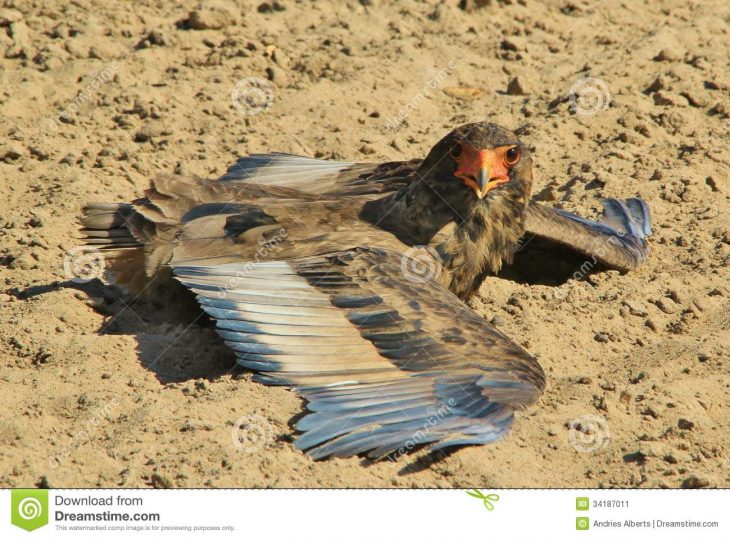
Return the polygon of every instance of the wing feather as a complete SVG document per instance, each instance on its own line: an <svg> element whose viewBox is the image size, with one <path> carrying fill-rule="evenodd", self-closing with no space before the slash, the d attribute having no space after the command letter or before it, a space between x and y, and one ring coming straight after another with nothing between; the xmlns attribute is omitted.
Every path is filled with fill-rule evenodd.
<svg viewBox="0 0 730 539"><path fill-rule="evenodd" d="M487 443L507 434L515 411L536 401L545 386L544 373L535 360L438 283L430 281L415 286L403 277L400 255L380 249L362 248L285 261L173 267L177 278L196 293L202 307L214 318L226 343L235 350L240 364L260 372L256 379L265 383L292 385L308 402L309 413L296 424L302 433L295 444L316 458L354 455L366 452L375 459L425 443L433 449L468 443Z"/></svg>
<svg viewBox="0 0 730 539"><path fill-rule="evenodd" d="M541 205L533 201L526 210L526 233L543 237L549 240L565 245L594 258L607 266L624 271L635 269L644 262L650 250L646 238L651 234L650 217L647 204L643 200L634 198L625 200L611 199L604 200L605 222L594 222L562 210Z"/></svg>
<svg viewBox="0 0 730 539"><path fill-rule="evenodd" d="M416 160L402 162L376 163L358 163L331 161L280 153L256 154L238 159L220 179L221 183L241 181L258 185L283 187L310 194L347 195L374 194L394 191L409 183L420 162Z"/></svg>

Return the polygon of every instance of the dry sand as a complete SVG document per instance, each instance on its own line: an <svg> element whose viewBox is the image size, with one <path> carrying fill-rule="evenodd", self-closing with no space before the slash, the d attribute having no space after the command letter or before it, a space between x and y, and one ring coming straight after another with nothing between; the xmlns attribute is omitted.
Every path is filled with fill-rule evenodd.
<svg viewBox="0 0 730 539"><path fill-rule="evenodd" d="M665 487L730 485L730 286L728 282L730 247L730 4L724 0L640 2L538 1L465 2L305 1L211 3L193 18L196 2L120 2L4 0L0 16L0 410L0 486L322 486ZM486 280L472 306L538 357L548 374L548 387L538 405L519 415L512 435L498 444L463 449L430 464L419 452L376 465L357 458L316 462L294 449L289 419L302 411L302 401L289 390L256 385L248 372L233 369L233 357L209 327L183 324L171 314L96 281L83 284L68 282L63 253L77 245L75 220L84 201L124 201L140 194L156 171L216 177L240 154L277 151L356 161L402 160L423 155L453 125L487 119L517 129L534 149L536 194L565 209L596 218L602 197L640 196L649 202L655 223L650 260L634 273L599 272L565 283L582 261L566 256L561 265L547 265L543 256L525 251L517 270ZM273 80L272 107L254 116L239 113L230 98L237 82L251 76ZM610 106L591 115L576 113L567 98L572 85L588 76L602 80L610 96ZM233 444L232 429L242 415L260 423L242 447ZM577 435L574 421L586 426L596 416L591 435Z"/></svg>

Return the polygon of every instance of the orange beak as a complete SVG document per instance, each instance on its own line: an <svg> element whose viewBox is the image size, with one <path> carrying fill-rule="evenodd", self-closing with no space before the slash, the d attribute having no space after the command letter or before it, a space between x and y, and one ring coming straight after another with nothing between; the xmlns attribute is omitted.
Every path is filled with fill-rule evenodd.
<svg viewBox="0 0 730 539"><path fill-rule="evenodd" d="M478 150L464 143L462 154L458 160L458 167L454 175L463 180L466 185L472 188L479 199L484 198L489 191L498 186L509 181L508 168L505 161L504 154L509 147L482 150Z"/></svg>

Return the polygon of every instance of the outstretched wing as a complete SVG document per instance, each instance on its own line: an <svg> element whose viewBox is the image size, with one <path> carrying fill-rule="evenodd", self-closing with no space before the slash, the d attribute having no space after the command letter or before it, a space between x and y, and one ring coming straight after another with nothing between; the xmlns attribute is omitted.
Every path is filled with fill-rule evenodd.
<svg viewBox="0 0 730 539"><path fill-rule="evenodd" d="M213 266L174 266L175 276L195 293L203 309L217 321L217 330L236 354L241 365L260 372L256 379L264 383L292 385L308 402L309 414L296 424L303 433L295 444L316 458L354 455L366 452L373 459L430 442L432 450L463 444L482 444L496 440L508 432L515 410L535 402L544 388L546 378L537 361L434 280L411 282L401 255L381 249L360 248L326 255L283 261L237 263Z"/></svg>
<svg viewBox="0 0 730 539"><path fill-rule="evenodd" d="M278 153L270 154L257 154L239 159L220 180L224 181L243 180L255 184L285 187L307 193L321 195L352 195L394 192L410 182L421 161L417 159L409 161L374 164L355 164L347 162L336 162ZM607 199L603 201L605 213L603 222L594 222L565 211L545 206L533 201L526 211L526 233L543 237L570 247L595 258L607 266L622 270L632 270L644 262L649 250L646 238L651 234L649 208L643 200L635 198L625 200Z"/></svg>
<svg viewBox="0 0 730 539"><path fill-rule="evenodd" d="M281 153L256 154L238 159L219 180L224 182L244 180L252 184L284 187L313 194L348 195L378 194L397 190L409 183L421 160L374 164L330 161Z"/></svg>
<svg viewBox="0 0 730 539"><path fill-rule="evenodd" d="M603 200L604 210L604 222L594 222L562 210L545 206L533 201L526 210L526 234L539 236L575 249L582 253L595 258L606 266L625 271L635 269L644 262L650 250L646 239L651 233L649 208L643 200L636 198L626 200L612 199Z"/></svg>

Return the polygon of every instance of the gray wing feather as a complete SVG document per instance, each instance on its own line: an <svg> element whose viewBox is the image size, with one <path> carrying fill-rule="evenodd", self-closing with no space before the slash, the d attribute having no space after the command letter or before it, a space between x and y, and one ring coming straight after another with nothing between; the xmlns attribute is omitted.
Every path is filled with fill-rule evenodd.
<svg viewBox="0 0 730 539"><path fill-rule="evenodd" d="M604 208L604 222L594 222L569 212L545 206L533 201L527 208L525 227L528 234L537 235L573 248L580 252L593 257L607 266L625 271L635 269L644 262L649 252L647 238L651 233L651 222L648 206L643 200L634 198L625 200L607 199L602 201Z"/></svg>
<svg viewBox="0 0 730 539"><path fill-rule="evenodd" d="M203 308L216 320L219 333L236 353L240 365L259 371L256 379L265 383L292 385L308 402L309 413L296 424L302 433L295 445L317 458L363 454L376 458L427 443L433 451L453 445L487 443L507 434L515 411L535 401L544 387L544 374L537 362L440 285L430 280L415 287L402 276L400 255L378 249L364 248L287 261L200 266L178 266L173 269L178 279L196 293ZM295 298L306 302L299 313ZM287 297L283 306L279 301L280 293Z"/></svg>

